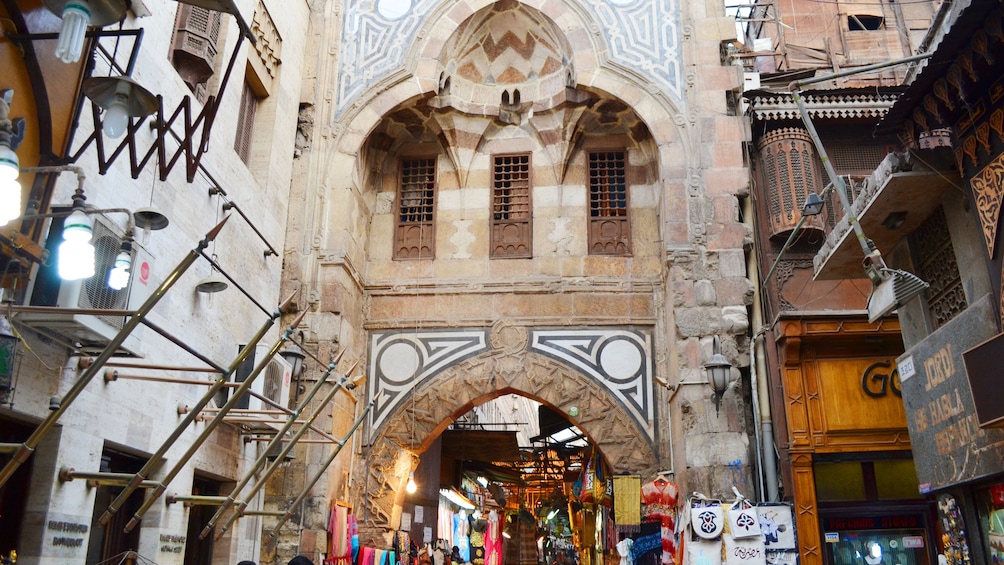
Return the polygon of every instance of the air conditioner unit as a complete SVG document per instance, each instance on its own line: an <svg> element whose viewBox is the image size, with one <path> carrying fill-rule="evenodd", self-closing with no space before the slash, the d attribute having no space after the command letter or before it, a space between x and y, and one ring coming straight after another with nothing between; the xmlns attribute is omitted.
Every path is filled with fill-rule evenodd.
<svg viewBox="0 0 1004 565"><path fill-rule="evenodd" d="M277 353L268 362L266 366L253 382L250 390L270 400L283 408L288 408L292 373L292 366ZM267 355L268 346L256 346L254 354L248 356L238 369L236 375L236 382L244 382L261 359ZM276 410L276 407L251 394L245 394L237 403L236 408L254 411ZM286 420L286 416L272 416L276 423L266 422L271 427L280 427Z"/></svg>
<svg viewBox="0 0 1004 565"><path fill-rule="evenodd" d="M129 285L121 290L113 290L107 285L108 274L120 249L122 230L102 216L94 215L94 229L92 243L95 249L95 275L89 278L73 281L63 281L58 274L58 247L62 240L62 219L54 220L49 230L46 246L50 253L49 265L40 267L30 290L30 305L72 309L121 310L133 311L141 306L156 287L151 280L152 256L137 242L133 242L133 258ZM127 316L105 316L74 313L22 313L17 319L38 332L87 354L96 355L103 351L124 326ZM142 336L145 328L139 325L117 349L115 356L143 357Z"/></svg>

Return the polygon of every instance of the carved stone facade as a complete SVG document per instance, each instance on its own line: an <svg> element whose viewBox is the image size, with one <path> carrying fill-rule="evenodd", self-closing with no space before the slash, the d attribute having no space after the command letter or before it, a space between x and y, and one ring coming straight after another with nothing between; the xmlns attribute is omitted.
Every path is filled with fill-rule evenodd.
<svg viewBox="0 0 1004 565"><path fill-rule="evenodd" d="M302 326L321 349L337 344L368 378L359 402L380 394L370 420L354 439L352 456L335 459L326 489L314 493L351 502L361 524L362 543L383 546L400 519L403 483L426 447L470 408L502 394L521 394L561 411L574 404L581 411L575 421L619 473L674 472L681 488L724 497L734 483L753 494L747 403L744 394L749 305L754 295L745 267L750 228L740 220L740 199L748 193L749 174L742 155L747 133L728 98L742 83L739 68L721 63L718 48L735 30L722 8L712 14L704 3L651 0L449 2L414 0L399 14L390 12L390 2L347 1L314 6L316 73L306 90L313 136L300 145L300 171L291 188L290 229L285 251L285 288L301 291L293 310L308 312ZM590 254L590 153L624 152L626 253ZM497 210L500 180L496 156L528 156L528 247L519 259L492 254L493 230L506 211ZM432 207L422 207L422 253L415 257L395 255L395 242L410 205L403 197L403 162L432 160L423 182L433 179ZM716 334L736 370L720 416L716 416L706 385L675 388L679 382L704 383L704 366ZM334 406L334 436L344 433L352 406ZM307 517L304 531L323 529L319 519Z"/></svg>

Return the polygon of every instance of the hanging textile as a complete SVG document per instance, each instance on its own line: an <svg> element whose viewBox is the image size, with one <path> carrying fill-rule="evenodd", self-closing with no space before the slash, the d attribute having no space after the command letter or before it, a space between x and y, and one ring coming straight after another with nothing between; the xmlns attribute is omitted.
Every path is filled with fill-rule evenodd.
<svg viewBox="0 0 1004 565"><path fill-rule="evenodd" d="M497 511L493 509L489 512L488 519L488 526L485 538L485 565L502 565L502 521Z"/></svg>
<svg viewBox="0 0 1004 565"><path fill-rule="evenodd" d="M329 565L349 565L351 559L353 558L352 551L348 520L349 515L348 508L339 504L335 504L331 510L328 527L330 554L329 558L324 561Z"/></svg>
<svg viewBox="0 0 1004 565"><path fill-rule="evenodd" d="M658 522L661 527L663 551L661 564L666 565L674 565L676 561L676 532L677 506L679 489L675 483L667 480L660 475L657 479L641 486L641 501L644 506L643 515L645 521Z"/></svg>
<svg viewBox="0 0 1004 565"><path fill-rule="evenodd" d="M462 563L469 563L471 558L470 543L468 536L469 530L469 525L466 512L461 509L453 518L454 543L454 547L458 548L458 552L459 558Z"/></svg>
<svg viewBox="0 0 1004 565"><path fill-rule="evenodd" d="M441 498L438 514L437 526L439 534L438 539L445 540L443 549L448 555L454 543L453 540L453 518L454 514L451 507L448 502Z"/></svg>
<svg viewBox="0 0 1004 565"><path fill-rule="evenodd" d="M351 563L358 563L358 559L360 551L358 532L358 524L354 514L348 514L347 519L347 533L351 550Z"/></svg>
<svg viewBox="0 0 1004 565"><path fill-rule="evenodd" d="M625 476L613 476L613 487L614 517L617 524L618 533L627 536L640 533L641 515L641 480L640 476L623 475Z"/></svg>
<svg viewBox="0 0 1004 565"><path fill-rule="evenodd" d="M359 554L359 560L358 565L378 565L376 562L376 552L373 548L367 547L361 547Z"/></svg>
<svg viewBox="0 0 1004 565"><path fill-rule="evenodd" d="M662 540L661 535L661 526L657 523L642 523L640 535L634 539L634 543L631 549L632 559L635 565L650 565L653 563L661 561ZM649 559L650 555L658 557L655 559Z"/></svg>

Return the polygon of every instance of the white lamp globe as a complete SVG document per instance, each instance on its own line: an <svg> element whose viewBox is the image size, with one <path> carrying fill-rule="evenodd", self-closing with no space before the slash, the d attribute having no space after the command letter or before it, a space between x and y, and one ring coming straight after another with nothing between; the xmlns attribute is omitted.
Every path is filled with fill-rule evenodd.
<svg viewBox="0 0 1004 565"><path fill-rule="evenodd" d="M126 103L127 99L124 94L119 93L105 112L102 124L103 132L110 138L118 138L122 136L128 126L129 120L129 115Z"/></svg>

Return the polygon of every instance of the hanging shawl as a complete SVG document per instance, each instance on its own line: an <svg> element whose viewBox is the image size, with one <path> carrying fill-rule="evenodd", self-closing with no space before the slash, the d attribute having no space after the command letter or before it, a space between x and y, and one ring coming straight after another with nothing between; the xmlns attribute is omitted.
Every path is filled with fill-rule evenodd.
<svg viewBox="0 0 1004 565"><path fill-rule="evenodd" d="M617 526L618 534L631 535L640 532L641 516L641 476L629 476L613 476L614 516Z"/></svg>

